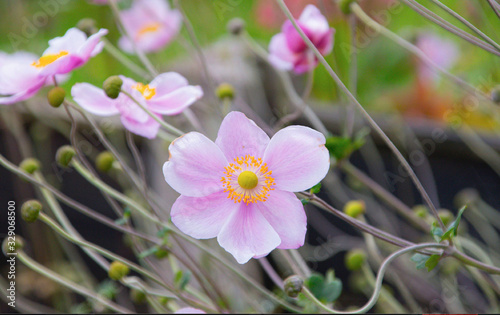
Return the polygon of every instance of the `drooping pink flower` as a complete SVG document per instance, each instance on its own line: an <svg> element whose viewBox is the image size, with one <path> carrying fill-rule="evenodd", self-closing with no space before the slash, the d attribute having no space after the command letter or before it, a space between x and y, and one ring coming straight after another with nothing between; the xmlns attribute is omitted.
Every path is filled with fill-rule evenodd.
<svg viewBox="0 0 500 315"><path fill-rule="evenodd" d="M202 310L190 307L184 307L186 308L182 308L174 312L176 314L206 314L206 312Z"/></svg>
<svg viewBox="0 0 500 315"><path fill-rule="evenodd" d="M177 73L173 72L169 72L158 75L151 83L144 85L124 76L120 76L123 81L122 89L131 95L144 106L159 117L162 115L174 115L179 114L185 109L203 96L203 92L201 87L188 85L188 81L184 77ZM82 107L89 112L99 116L110 116L120 114L122 122L125 128L134 133L150 139L155 138L161 125L151 117L132 100L126 95L122 93L115 99L108 98L103 90L87 83L78 83L73 86L71 92L74 99Z"/></svg>
<svg viewBox="0 0 500 315"><path fill-rule="evenodd" d="M454 42L441 38L434 34L428 32L420 35L418 37L416 45L420 49L435 63L447 71L457 60L459 53L458 48ZM423 82L435 82L439 78L430 67L422 62L419 62L417 71L418 79Z"/></svg>
<svg viewBox="0 0 500 315"><path fill-rule="evenodd" d="M329 167L329 154L325 146L325 137L320 133L305 126L290 126L279 131L271 139L255 123L240 112L231 112L226 116L221 125L215 143L200 133L191 132L175 140L169 147L170 159L162 166L166 182L181 195L175 202L171 210L172 222L184 233L198 239L205 239L217 237L219 244L227 251L232 254L239 263L246 263L249 259L263 257L276 248L287 249L298 248L304 244L306 229L306 217L303 206L293 192L303 191L318 183L327 174Z"/></svg>
<svg viewBox="0 0 500 315"><path fill-rule="evenodd" d="M271 40L269 47L270 54L269 59L272 64L279 69L288 70L294 70L295 73L300 74L309 71L317 66L318 61L301 37L291 22L287 20L283 25L281 33L276 34ZM322 55L326 55L332 51L333 45L333 37L335 30L329 27L328 21L314 5L307 5L300 16L297 22L300 27L316 47Z"/></svg>
<svg viewBox="0 0 500 315"><path fill-rule="evenodd" d="M75 28L70 28L63 37L57 37L49 41L49 46L40 58L31 59L30 55L22 54L17 56L0 66L0 94L8 96L0 97L0 104L10 104L30 98L32 96L55 76L68 73L74 69L79 67L86 63L90 58L102 51L103 43L99 39L107 33L107 29L102 29L88 38L83 32Z"/></svg>
<svg viewBox="0 0 500 315"><path fill-rule="evenodd" d="M152 52L160 50L174 38L180 30L182 19L181 13L177 10L170 9L168 1L160 0L135 0L130 8L121 12L120 15L125 28L130 35L133 43L129 39L127 36L122 36L119 41L119 47L125 51L130 53L134 53L133 45L136 45L138 49L144 52Z"/></svg>

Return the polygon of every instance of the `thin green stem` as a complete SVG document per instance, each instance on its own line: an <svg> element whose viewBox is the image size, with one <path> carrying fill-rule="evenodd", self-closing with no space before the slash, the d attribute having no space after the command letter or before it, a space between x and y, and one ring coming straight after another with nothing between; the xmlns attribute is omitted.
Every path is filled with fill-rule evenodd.
<svg viewBox="0 0 500 315"><path fill-rule="evenodd" d="M105 38L100 39L104 42L104 49L117 60L137 75L148 80L151 79L151 75L146 71L144 70L132 61L126 56L110 42Z"/></svg>

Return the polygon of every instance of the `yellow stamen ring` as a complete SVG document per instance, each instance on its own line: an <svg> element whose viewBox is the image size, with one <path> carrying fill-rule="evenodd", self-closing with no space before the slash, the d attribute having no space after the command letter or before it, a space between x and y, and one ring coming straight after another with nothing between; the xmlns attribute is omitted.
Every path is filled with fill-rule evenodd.
<svg viewBox="0 0 500 315"><path fill-rule="evenodd" d="M31 64L33 66L37 68L42 68L52 63L58 59L69 54L67 51L60 51L59 53L55 54L48 54L44 55L41 57L36 61Z"/></svg>
<svg viewBox="0 0 500 315"><path fill-rule="evenodd" d="M148 85L147 84L145 85L141 83L138 83L132 87L134 89L140 92L146 100L150 100L156 93L156 89L154 88L152 88Z"/></svg>

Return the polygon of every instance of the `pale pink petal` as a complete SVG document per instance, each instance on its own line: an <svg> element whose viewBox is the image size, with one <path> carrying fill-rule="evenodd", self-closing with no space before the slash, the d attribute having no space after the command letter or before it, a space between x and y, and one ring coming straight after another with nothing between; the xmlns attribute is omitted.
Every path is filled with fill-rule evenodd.
<svg viewBox="0 0 500 315"><path fill-rule="evenodd" d="M296 54L295 54L289 49L287 44L285 35L282 32L273 36L270 42L269 49L270 54L269 55L269 59L270 63L274 65L277 68L283 70L291 70L297 58Z"/></svg>
<svg viewBox="0 0 500 315"><path fill-rule="evenodd" d="M141 136L146 138L151 139L155 138L158 132L160 127L160 123L159 123L151 117L148 116L147 120L143 122L138 121L129 116L121 115L121 121L125 128L134 133Z"/></svg>
<svg viewBox="0 0 500 315"><path fill-rule="evenodd" d="M300 53L307 49L307 45L299 33L295 28L291 22L292 21L286 21L283 26L282 29L286 39L286 43L288 47L292 52L296 53ZM299 26L305 34L310 40L314 42L313 37L315 35L306 28L302 26L300 22L297 22Z"/></svg>
<svg viewBox="0 0 500 315"><path fill-rule="evenodd" d="M85 42L87 38L86 34L82 31L76 28L71 28L61 37L56 37L48 41L49 47L44 51L43 55L52 54L57 54L62 51L66 51L70 54L76 53Z"/></svg>
<svg viewBox="0 0 500 315"><path fill-rule="evenodd" d="M228 163L222 152L217 145L205 136L197 132L191 132L176 139L169 147L169 160L164 164L163 169L166 182L175 190L183 195L193 197L201 197L210 195L223 190L221 179L224 174L224 170Z"/></svg>
<svg viewBox="0 0 500 315"><path fill-rule="evenodd" d="M207 313L202 310L190 307L184 307L186 308L182 308L174 312L176 314L205 314Z"/></svg>
<svg viewBox="0 0 500 315"><path fill-rule="evenodd" d="M77 83L72 87L71 92L73 98L82 108L91 113L100 116L109 116L118 114L119 112L116 106L117 100L114 100L108 97L103 90L92 85L88 83Z"/></svg>
<svg viewBox="0 0 500 315"><path fill-rule="evenodd" d="M269 136L251 120L246 117L243 113L234 111L226 115L220 127L217 138L215 142L224 153L228 161L233 162L236 157L243 157L250 154L256 158L262 158L265 150L269 142Z"/></svg>
<svg viewBox="0 0 500 315"><path fill-rule="evenodd" d="M281 241L279 236L260 211L255 208L253 204L238 203L239 208L233 212L223 227L217 238L218 242L223 248L234 256L238 263L243 264L252 258L264 256L280 245Z"/></svg>
<svg viewBox="0 0 500 315"><path fill-rule="evenodd" d="M304 243L307 226L307 218L301 201L296 197L294 193L280 190L274 190L270 192L268 199L264 202L259 202L255 203L255 207L259 210L281 238L281 243L277 248L286 249L295 249L301 247Z"/></svg>
<svg viewBox="0 0 500 315"><path fill-rule="evenodd" d="M41 80L37 85L33 85L24 90L9 96L3 97L0 96L0 105L8 105L25 100L31 97L37 93L43 86L45 81Z"/></svg>
<svg viewBox="0 0 500 315"><path fill-rule="evenodd" d="M39 75L39 71L34 67L28 64L24 63L13 62L4 65L0 67L0 94L8 95L17 93L31 89L34 86L40 86L40 82L44 82L45 78Z"/></svg>
<svg viewBox="0 0 500 315"><path fill-rule="evenodd" d="M188 85L187 79L178 73L174 72L167 72L157 75L149 84L150 87L155 89L156 94L155 97L160 97L173 91L177 89Z"/></svg>
<svg viewBox="0 0 500 315"><path fill-rule="evenodd" d="M151 100L147 101L149 109L157 113L167 115L173 115L180 114L181 112L203 96L203 92L200 86L185 86L178 89L168 94L158 97L155 95Z"/></svg>
<svg viewBox="0 0 500 315"><path fill-rule="evenodd" d="M275 180L275 189L279 189L293 192L302 191L312 187L325 177L329 169L330 164L329 159L329 153L325 146L325 139L324 135L310 128L302 126L289 126L277 132L272 138L265 152L263 159L272 173L272 176Z"/></svg>
<svg viewBox="0 0 500 315"><path fill-rule="evenodd" d="M101 52L104 46L104 43L100 41L102 37L106 35L109 31L106 29L100 29L99 31L94 34L92 34L78 50L77 53L82 59L86 61L91 57L92 57Z"/></svg>
<svg viewBox="0 0 500 315"><path fill-rule="evenodd" d="M228 193L221 191L205 197L192 197L180 196L172 206L171 213L172 222L184 233L196 239L207 239L216 237L219 233L232 212L237 210L238 205L228 198Z"/></svg>
<svg viewBox="0 0 500 315"><path fill-rule="evenodd" d="M329 25L327 20L317 7L309 3L304 9L301 15L298 20L302 26L312 35L311 40L316 40L329 30Z"/></svg>

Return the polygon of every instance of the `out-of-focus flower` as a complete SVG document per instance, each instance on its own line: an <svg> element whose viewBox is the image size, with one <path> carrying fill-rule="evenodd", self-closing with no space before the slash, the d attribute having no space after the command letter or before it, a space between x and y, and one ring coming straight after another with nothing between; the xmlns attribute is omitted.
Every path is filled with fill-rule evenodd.
<svg viewBox="0 0 500 315"><path fill-rule="evenodd" d="M198 86L190 86L185 78L179 74L174 72L169 72L158 75L152 82L148 84L139 83L127 77L119 76L123 81L122 89L128 93L142 105L160 117L163 115L175 115L180 113L185 109L203 96L203 90ZM116 99L112 99L107 96L103 90L87 83L79 83L74 85L71 92L75 101L86 110L96 115L103 116L121 115L121 120L125 128L138 135L151 139L156 137L160 124L151 117L124 93L120 93Z"/></svg>
<svg viewBox="0 0 500 315"><path fill-rule="evenodd" d="M190 307L184 307L186 308L182 308L174 312L176 314L205 314L207 313L202 310Z"/></svg>
<svg viewBox="0 0 500 315"><path fill-rule="evenodd" d="M306 72L316 67L318 61L301 37L290 21L285 21L282 27L281 33L274 36L271 40L269 47L270 54L269 59L273 65L280 69L287 70L293 70L298 74ZM333 41L334 29L329 27L328 21L314 5L307 5L300 16L297 22L300 27L316 47L322 55L326 55L332 51L333 45Z"/></svg>
<svg viewBox="0 0 500 315"><path fill-rule="evenodd" d="M263 257L276 248L287 249L298 248L304 244L306 229L306 217L303 206L293 192L303 191L313 186L323 179L329 168L329 153L325 146L325 137L320 133L305 126L290 126L279 131L271 139L255 123L240 112L231 112L223 120L215 143L200 133L191 132L175 140L169 147L170 159L162 166L166 182L181 195L172 206L171 217L174 224L186 234L198 239L205 239L217 237L219 244L227 251L232 254L239 263L246 263L249 259Z"/></svg>
<svg viewBox="0 0 500 315"><path fill-rule="evenodd" d="M49 46L40 58L30 54L22 52L8 56L4 55L0 58L0 94L8 96L0 97L0 104L10 104L24 100L31 97L41 88L47 84L52 84L52 78L55 76L68 73L74 69L79 67L86 63L90 58L102 51L103 43L99 39L107 33L107 29L102 29L92 36L88 37L81 31L75 28L70 28L63 37L57 37L49 41Z"/></svg>
<svg viewBox="0 0 500 315"><path fill-rule="evenodd" d="M122 36L119 41L119 47L125 51L130 53L134 53L133 45L136 45L139 50L146 52L152 52L160 50L174 38L180 30L182 19L181 13L177 10L170 9L167 1L161 0L135 0L130 8L121 12L120 15L127 32L129 33L133 42L133 44L127 36Z"/></svg>
<svg viewBox="0 0 500 315"><path fill-rule="evenodd" d="M436 64L445 69L449 69L457 60L459 53L457 46L453 42L437 36L431 33L423 33L417 38L416 46L421 50ZM419 62L418 67L418 80L425 82L435 82L439 78L432 69L422 62Z"/></svg>

